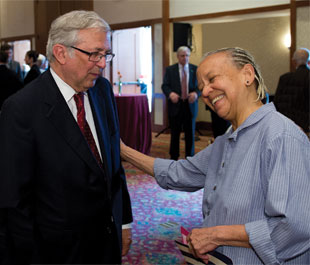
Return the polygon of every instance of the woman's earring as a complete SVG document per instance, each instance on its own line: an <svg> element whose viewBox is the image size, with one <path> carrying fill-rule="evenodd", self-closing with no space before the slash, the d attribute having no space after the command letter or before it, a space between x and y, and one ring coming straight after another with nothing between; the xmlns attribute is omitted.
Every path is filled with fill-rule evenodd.
<svg viewBox="0 0 310 265"><path fill-rule="evenodd" d="M246 84L247 85L249 85L249 81L247 79Z"/></svg>

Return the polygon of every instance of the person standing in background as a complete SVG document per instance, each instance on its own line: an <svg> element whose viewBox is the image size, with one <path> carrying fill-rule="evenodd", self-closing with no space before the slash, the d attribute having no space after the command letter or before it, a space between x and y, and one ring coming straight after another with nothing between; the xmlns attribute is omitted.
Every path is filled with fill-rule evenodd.
<svg viewBox="0 0 310 265"><path fill-rule="evenodd" d="M39 55L36 51L32 50L31 50L27 52L25 56L25 63L30 66L30 70L29 71L26 75L24 79L24 85L26 85L38 77L41 73L39 66L37 64L37 60Z"/></svg>
<svg viewBox="0 0 310 265"><path fill-rule="evenodd" d="M278 111L292 120L306 132L310 137L310 110L309 106L310 102L310 73L309 69L310 65L310 53L308 49L304 48L300 48L294 52L292 60L296 68L296 72L290 72L282 75L279 80L276 92L274 99L274 103Z"/></svg>
<svg viewBox="0 0 310 265"><path fill-rule="evenodd" d="M120 138L116 104L112 88L108 80L102 77L102 73L107 63L113 59L114 55L111 51L111 28L96 12L79 10L67 13L59 17L52 22L48 37L47 52L50 68L17 93L4 102L0 119L0 264L16 265L21 264L121 264L121 256L128 253L131 242L131 227L132 217L131 204L120 156Z"/></svg>
<svg viewBox="0 0 310 265"><path fill-rule="evenodd" d="M3 51L7 53L8 55L8 62L7 64L8 68L15 72L20 80L21 81L23 81L23 75L19 62L13 60L13 47L10 45L6 43L1 46L1 51Z"/></svg>
<svg viewBox="0 0 310 265"><path fill-rule="evenodd" d="M0 50L0 112L3 103L7 98L22 88L23 86L22 82L19 79L16 73L13 71L7 68L8 56L7 52L1 51Z"/></svg>
<svg viewBox="0 0 310 265"><path fill-rule="evenodd" d="M176 160L179 158L180 133L184 130L185 136L185 156L194 156L195 126L195 122L198 112L198 98L200 95L199 89L198 91L196 74L197 66L189 63L190 49L185 46L180 46L177 51L177 55L178 63L177 63L166 68L162 88L163 93L166 95L168 102L168 112L169 124L171 132L170 151L171 159Z"/></svg>

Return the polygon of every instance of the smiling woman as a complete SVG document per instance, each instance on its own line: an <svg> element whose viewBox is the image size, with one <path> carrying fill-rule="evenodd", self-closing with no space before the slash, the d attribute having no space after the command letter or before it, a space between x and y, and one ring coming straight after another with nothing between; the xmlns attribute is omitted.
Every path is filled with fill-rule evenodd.
<svg viewBox="0 0 310 265"><path fill-rule="evenodd" d="M204 102L222 118L231 122L234 130L238 128L250 114L262 106L261 100L265 97L267 89L264 84L260 71L253 58L247 51L239 48L226 48L211 52L206 54L199 67L197 72L199 87L201 89Z"/></svg>
<svg viewBox="0 0 310 265"><path fill-rule="evenodd" d="M147 173L153 175L162 188L192 192L204 188L202 209L204 218L202 228L193 229L187 237L191 253L207 262L209 261L209 252L215 250L229 257L236 264L306 264L310 257L309 243L310 201L308 194L310 187L310 143L307 137L296 124L275 110L273 103L263 105L261 101L265 94L266 88L254 59L246 50L239 48L225 48L207 54L199 66L197 72L204 102L220 116L232 122L232 127L223 135L217 137L213 143L192 157L176 161L145 156L121 143L121 154L123 158Z"/></svg>

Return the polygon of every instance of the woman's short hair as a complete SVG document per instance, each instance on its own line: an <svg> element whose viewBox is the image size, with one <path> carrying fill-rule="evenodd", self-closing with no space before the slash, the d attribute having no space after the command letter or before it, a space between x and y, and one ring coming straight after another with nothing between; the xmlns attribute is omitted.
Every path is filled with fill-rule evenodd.
<svg viewBox="0 0 310 265"><path fill-rule="evenodd" d="M37 52L33 50L29 50L26 54L28 57L33 59L33 63L36 63L39 55L39 53L37 53Z"/></svg>
<svg viewBox="0 0 310 265"><path fill-rule="evenodd" d="M237 68L241 69L244 65L249 64L253 66L255 73L256 88L257 96L258 94L257 100L261 100L265 98L268 91L267 87L266 87L259 67L255 61L254 57L247 51L243 49L238 47L233 47L235 48L223 48L213 51L209 52L204 55L203 60L210 55L223 52L227 54L231 57L232 61Z"/></svg>
<svg viewBox="0 0 310 265"><path fill-rule="evenodd" d="M77 10L79 11L72 11L61 16L57 18L52 22L51 27L49 33L47 45L47 57L50 62L54 61L53 52L53 46L56 44L61 44L68 47L75 45L78 41L78 34L80 30L90 28L97 28L107 32L111 30L107 22L103 19L95 12L91 11Z"/></svg>

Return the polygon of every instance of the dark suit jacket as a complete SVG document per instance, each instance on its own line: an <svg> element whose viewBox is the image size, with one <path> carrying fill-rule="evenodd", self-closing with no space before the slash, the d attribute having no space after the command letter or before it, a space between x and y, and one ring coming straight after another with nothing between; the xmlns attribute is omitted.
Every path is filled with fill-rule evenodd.
<svg viewBox="0 0 310 265"><path fill-rule="evenodd" d="M169 98L170 92L174 92L181 96L181 84L179 70L178 63L170 66L166 68L166 70L162 86L162 90L168 99L168 114L170 118L176 115L180 110L181 105L180 101L177 103L173 103ZM189 92L196 92L199 98L201 93L198 89L197 80L196 76L197 66L193 65L194 64L189 64ZM198 99L194 103L190 104L190 107L193 117L197 116L198 106Z"/></svg>
<svg viewBox="0 0 310 265"><path fill-rule="evenodd" d="M88 229L99 229L95 240L100 245L105 239L99 231L105 220L113 215L119 242L121 246L121 225L132 222L131 206L125 177L120 158L119 127L114 95L110 84L105 78L99 78L95 86L88 91L104 164L104 171L99 167L62 95L48 70L26 87L5 102L0 119L0 254L8 246L10 255L30 255L29 260L35 263L40 263L36 258L36 254L45 243L55 247L55 251L62 251L67 255L74 255L73 249L80 251L85 242L81 234Z"/></svg>
<svg viewBox="0 0 310 265"><path fill-rule="evenodd" d="M309 95L310 97L309 89L310 91L310 70L304 65L302 65L297 68L295 72L285 74L280 77L278 85L274 99L274 103L277 109L281 113L294 121L298 125L303 128L307 132L309 132L310 114L309 104L310 100Z"/></svg>
<svg viewBox="0 0 310 265"><path fill-rule="evenodd" d="M9 69L16 73L18 77L21 82L23 81L23 75L20 65L20 63L16 61L12 60L7 64L7 65Z"/></svg>
<svg viewBox="0 0 310 265"><path fill-rule="evenodd" d="M10 96L16 92L23 87L22 83L19 79L16 73L6 67L6 65L0 65L0 111L4 101Z"/></svg>
<svg viewBox="0 0 310 265"><path fill-rule="evenodd" d="M27 74L24 79L24 85L25 85L29 83L38 77L41 73L40 69L39 68L35 63L31 68Z"/></svg>

